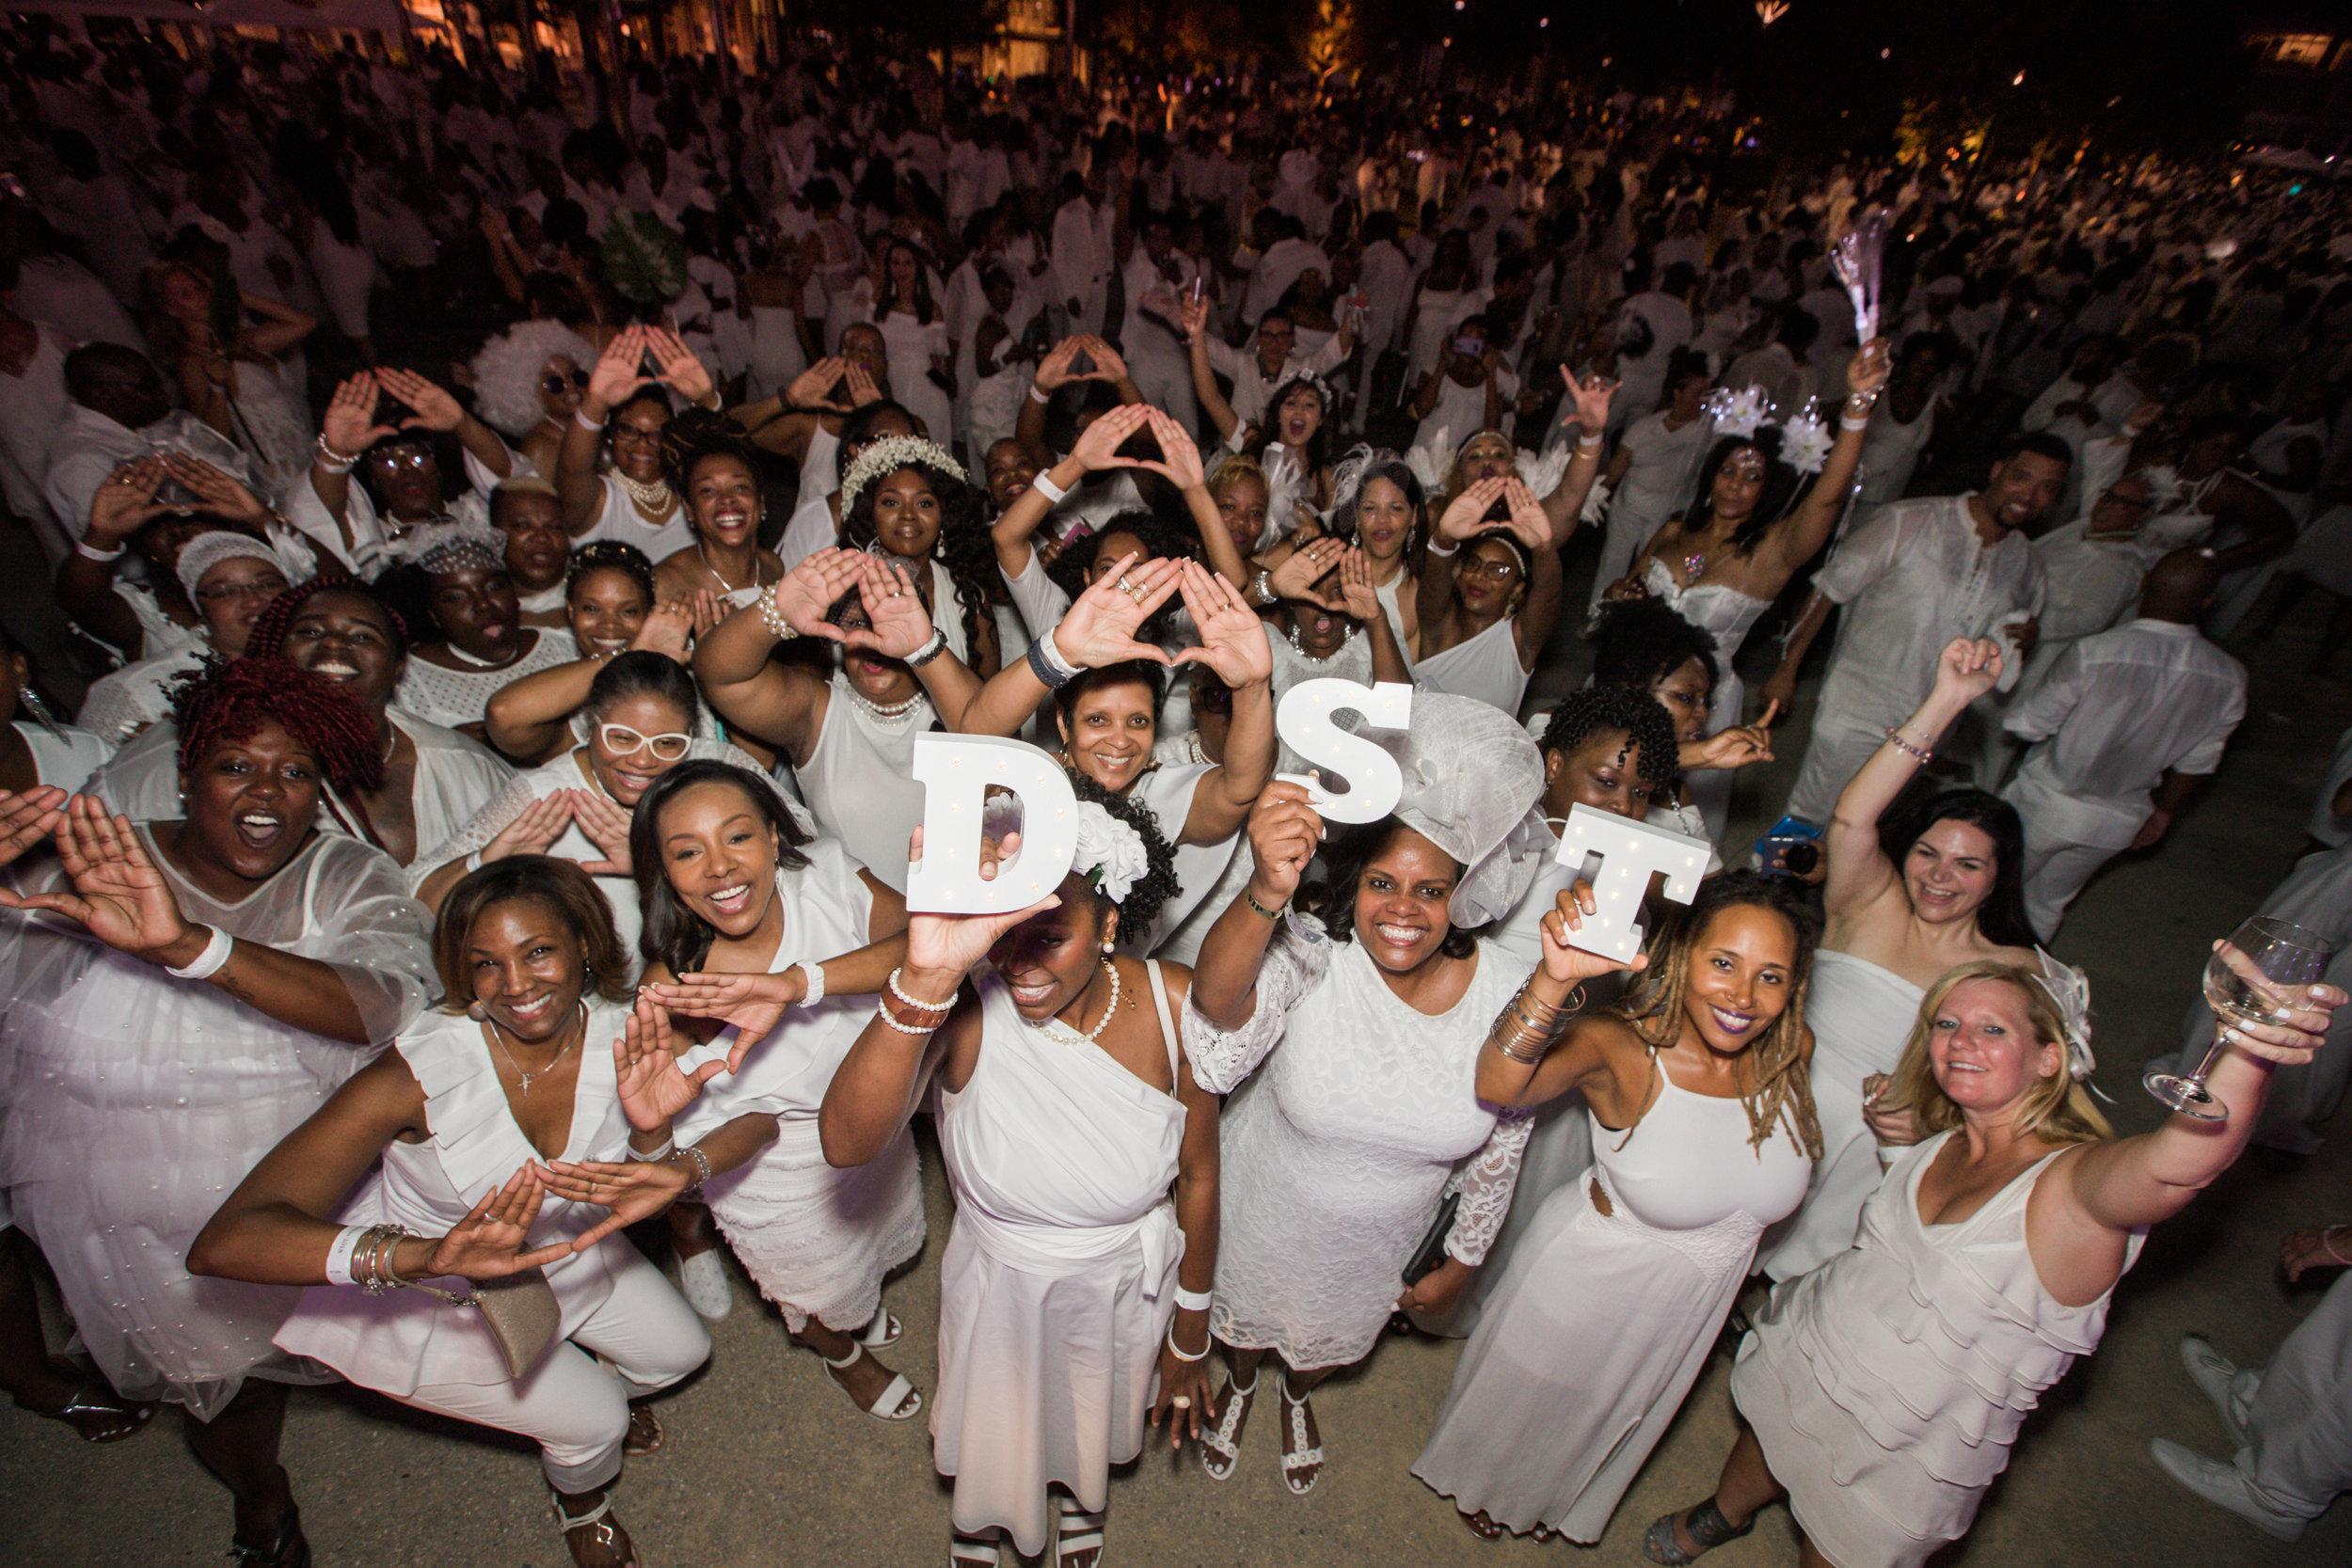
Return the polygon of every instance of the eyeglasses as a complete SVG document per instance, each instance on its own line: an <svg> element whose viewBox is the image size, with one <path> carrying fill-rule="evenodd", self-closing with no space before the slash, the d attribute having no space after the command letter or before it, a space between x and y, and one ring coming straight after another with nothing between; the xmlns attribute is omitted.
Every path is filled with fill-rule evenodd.
<svg viewBox="0 0 2352 1568"><path fill-rule="evenodd" d="M607 751L617 756L628 756L647 750L657 761L675 762L685 756L691 743L691 735L675 732L650 736L643 735L627 726L614 723L604 723L599 726L599 737Z"/></svg>
<svg viewBox="0 0 2352 1568"><path fill-rule="evenodd" d="M1518 575L1519 568L1515 562L1470 558L1465 560L1457 569L1463 575L1473 578L1482 578L1501 583L1507 583Z"/></svg>
<svg viewBox="0 0 2352 1568"><path fill-rule="evenodd" d="M565 390L567 386L583 390L589 386L591 378L587 372L575 370L567 376L561 372L550 372L544 375L540 383L543 392L548 395L560 395Z"/></svg>
<svg viewBox="0 0 2352 1568"><path fill-rule="evenodd" d="M271 575L253 578L241 582L231 582L199 589L195 596L199 600L211 604L219 604L245 598L273 598L285 592L289 585L281 576Z"/></svg>

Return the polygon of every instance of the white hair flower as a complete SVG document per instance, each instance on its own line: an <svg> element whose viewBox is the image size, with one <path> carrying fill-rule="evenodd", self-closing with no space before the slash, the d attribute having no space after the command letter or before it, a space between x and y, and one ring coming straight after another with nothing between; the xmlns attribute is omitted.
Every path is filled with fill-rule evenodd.
<svg viewBox="0 0 2352 1568"><path fill-rule="evenodd" d="M1835 439L1816 408L1809 403L1804 412L1787 421L1782 428L1780 453L1783 460L1800 473L1811 474L1822 471Z"/></svg>
<svg viewBox="0 0 2352 1568"><path fill-rule="evenodd" d="M912 436L893 436L881 438L865 447L844 475L840 490L840 515L846 519L863 490L877 480L906 467L931 468L960 479L963 476L963 466L947 451L927 438Z"/></svg>
<svg viewBox="0 0 2352 1568"><path fill-rule="evenodd" d="M1719 388L1708 395L1702 404L1718 435L1750 437L1766 420L1770 412L1769 404L1761 388L1748 387L1736 389Z"/></svg>
<svg viewBox="0 0 2352 1568"><path fill-rule="evenodd" d="M1141 834L1132 826L1117 818L1099 803L1083 801L1076 806L1077 836L1072 865L1073 871L1088 879L1104 897L1115 905L1122 901L1131 889L1150 872L1150 863Z"/></svg>

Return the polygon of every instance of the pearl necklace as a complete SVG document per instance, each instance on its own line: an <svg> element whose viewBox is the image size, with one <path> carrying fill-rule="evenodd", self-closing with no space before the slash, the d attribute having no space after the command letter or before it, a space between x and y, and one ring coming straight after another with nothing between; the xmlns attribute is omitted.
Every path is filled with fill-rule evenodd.
<svg viewBox="0 0 2352 1568"><path fill-rule="evenodd" d="M886 705L876 704L864 696L853 684L845 682L843 689L856 705L878 721L888 722L902 719L912 713L924 699L925 694L920 690L901 702Z"/></svg>
<svg viewBox="0 0 2352 1568"><path fill-rule="evenodd" d="M1326 664L1346 652L1359 633L1360 627L1350 626L1341 644L1330 653L1323 656L1316 656L1307 653L1298 628L1294 625L1288 628L1288 640L1299 657L1316 665Z"/></svg>
<svg viewBox="0 0 2352 1568"><path fill-rule="evenodd" d="M674 506L675 498L666 479L659 478L649 483L637 481L623 470L617 467L611 470L610 477L620 485L641 514L666 515Z"/></svg>
<svg viewBox="0 0 2352 1568"><path fill-rule="evenodd" d="M1110 998L1103 1016L1092 1029L1082 1034L1073 1026L1057 1017L1046 1022L1057 1026L1073 1037L1089 1044L1097 1043L1116 1014L1120 997L1120 980L1115 966L1106 956L1101 961L1102 968L1108 974L1111 983ZM1083 1017L1083 992L1079 1010Z"/></svg>

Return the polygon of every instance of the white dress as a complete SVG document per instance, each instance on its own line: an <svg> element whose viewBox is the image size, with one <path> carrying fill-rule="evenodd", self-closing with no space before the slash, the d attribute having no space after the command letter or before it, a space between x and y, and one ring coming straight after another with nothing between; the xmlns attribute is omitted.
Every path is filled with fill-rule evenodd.
<svg viewBox="0 0 2352 1568"><path fill-rule="evenodd" d="M659 562L694 545L697 540L683 504L675 505L666 521L657 524L646 519L637 509L618 481L609 473L600 480L604 489L604 501L596 522L583 534L575 537L574 546L595 540L611 539L631 544L644 550L651 561Z"/></svg>
<svg viewBox="0 0 2352 1568"><path fill-rule="evenodd" d="M835 672L815 745L806 763L796 765L795 773L819 832L845 844L851 857L895 891L905 891L909 840L923 817L925 789L911 774L914 738L933 728L938 717L928 698L918 695L910 710L894 718L882 717L855 692L846 674Z"/></svg>
<svg viewBox="0 0 2352 1568"><path fill-rule="evenodd" d="M22 719L11 721L15 732L24 740L33 759L37 783L79 793L95 772L103 768L116 750L112 742L90 732L66 724L53 728Z"/></svg>
<svg viewBox="0 0 2352 1568"><path fill-rule="evenodd" d="M463 653L455 656L469 666L461 669L446 668L413 656L407 659L394 698L402 708L434 724L452 729L485 721L488 702L505 687L532 673L578 660L581 657L571 632L556 627L521 627L521 634L534 638L531 647L516 662L494 669L476 668Z"/></svg>
<svg viewBox="0 0 2352 1568"><path fill-rule="evenodd" d="M2019 1175L1967 1219L1930 1227L1919 1218L1916 1189L1949 1132L1903 1150L1864 1211L1858 1241L1826 1266L1778 1288L1741 1347L1732 1375L1733 1402L1754 1431L1804 1534L1839 1568L1913 1568L1967 1531L1987 1488L2005 1467L2019 1429L2046 1389L2101 1341L2112 1291L2082 1307L2060 1305L2042 1288L2025 1241L2027 1199L2056 1153ZM2132 1234L2124 1268L2137 1261L2145 1232Z"/></svg>
<svg viewBox="0 0 2352 1568"><path fill-rule="evenodd" d="M373 1053L372 1050L302 1032L246 1006L211 983L182 979L100 943L74 926L10 913L0 926L0 1179L20 1225L40 1247L94 1358L126 1399L171 1399L205 1420L217 1415L254 1371L286 1382L304 1375L273 1354L269 1340L297 1299L294 1289L191 1277L182 1262L194 1237L247 1171ZM223 904L188 883L157 849L146 825L137 830L187 919L333 966L348 989L371 1040L389 1041L437 990L427 944L428 920L383 853L346 838L318 834L275 876L236 904ZM24 892L54 881L20 864L8 879Z"/></svg>
<svg viewBox="0 0 2352 1568"><path fill-rule="evenodd" d="M894 397L921 421L930 439L946 447L955 437L953 406L947 392L930 377L934 355L951 361L952 349L944 319L936 314L929 325L920 324L913 313L894 310L875 323L886 345L889 384Z"/></svg>
<svg viewBox="0 0 2352 1568"><path fill-rule="evenodd" d="M1480 1263L1507 1209L1529 1124L1524 1116L1500 1117L1474 1097L1476 1061L1495 1017L1530 973L1486 941L1477 944L1476 970L1462 998L1442 1015L1423 1015L1398 1000L1359 942L1337 942L1295 915L1268 947L1258 979L1253 1017L1232 1032L1217 1029L1188 1003L1184 1041L1198 1083L1213 1093L1230 1093L1263 1063L1256 1080L1229 1104L1221 1125L1221 1238L1212 1330L1231 1346L1276 1349L1290 1367L1306 1370L1352 1364L1370 1353L1405 1287L1401 1273L1430 1227L1449 1184L1458 1180L1461 1197L1445 1250L1468 1265Z"/></svg>
<svg viewBox="0 0 2352 1568"><path fill-rule="evenodd" d="M1184 1240L1169 1198L1187 1117L1184 1107L1057 1020L1035 1026L1022 1017L1000 977L985 966L976 974L983 1038L973 1074L960 1092L935 1083L930 1099L958 1212L942 1265L939 1384L932 1415L935 1468L954 1480L953 1526L967 1535L1005 1528L1025 1558L1041 1554L1047 1541L1049 1485L1062 1484L1089 1513L1106 1507L1108 1467L1138 1456L1161 1345L1170 1323ZM1175 1031L1155 964L1148 971L1172 1072L1177 1065Z"/></svg>
<svg viewBox="0 0 2352 1568"><path fill-rule="evenodd" d="M1882 1177L1879 1146L1863 1117L1862 1082L1871 1074L1894 1072L1926 991L1884 968L1846 953L1824 949L1818 951L1806 999L1805 1021L1816 1039L1809 1075L1824 1155L1814 1170L1810 1195L1787 1225L1773 1233L1759 1257L1759 1267L1775 1280L1788 1280L1852 1246L1858 1216Z"/></svg>
<svg viewBox="0 0 2352 1568"><path fill-rule="evenodd" d="M1744 686L1732 662L1748 632L1772 603L1724 584L1682 585L1663 562L1654 558L1645 566L1645 582L1653 595L1711 638L1719 669L1708 718L1708 734L1741 723L1744 707ZM1736 769L1698 769L1684 775L1684 796L1701 811L1710 841L1720 842L1727 823L1729 800Z"/></svg>
<svg viewBox="0 0 2352 1568"><path fill-rule="evenodd" d="M1692 1388L1746 1275L1760 1233L1802 1200L1811 1166L1785 1114L1760 1147L1754 1146L1744 1102L1684 1090L1657 1068L1658 1096L1629 1133L1609 1130L1586 1111L1596 1163L1585 1179L1551 1194L1516 1251L1466 1350L1415 1474L1467 1513L1482 1511L1515 1531L1547 1524L1578 1543L1592 1544Z"/></svg>
<svg viewBox="0 0 2352 1568"><path fill-rule="evenodd" d="M1129 787L1126 798L1151 811L1162 835L1171 847L1178 891L1168 896L1149 932L1127 934L1126 944L1136 952L1152 952L1199 907L1228 871L1241 840L1240 832L1210 844L1180 844L1200 784L1218 766L1212 764L1154 765Z"/></svg>
<svg viewBox="0 0 2352 1568"><path fill-rule="evenodd" d="M1412 665L1413 683L1418 689L1484 701L1516 718L1532 673L1519 657L1514 618L1506 614L1483 630L1441 652L1422 654Z"/></svg>
<svg viewBox="0 0 2352 1568"><path fill-rule="evenodd" d="M477 741L394 708L387 709L388 721L409 737L416 751L410 802L416 843L420 853L444 842L481 812L515 776L515 770ZM176 724L167 718L125 744L90 780L90 788L111 810L139 820L169 818L180 815ZM317 825L320 832L359 838L357 816L329 790L324 791Z"/></svg>
<svg viewBox="0 0 2352 1568"><path fill-rule="evenodd" d="M703 1184L703 1194L739 1260L796 1334L813 1318L832 1329L853 1333L874 1319L884 1276L919 1252L925 1237L917 1150L905 1127L873 1162L838 1170L825 1161L818 1134L818 1113L834 1074L875 1010L869 996L850 994L794 1008L749 1052L739 1071L719 1076L676 1123L680 1142L696 1141L739 1115L766 1112L778 1117L779 1135L746 1164ZM815 963L866 946L872 898L857 865L837 842L819 838L803 847L808 867L775 873L784 933L767 973L780 973L800 961ZM688 1071L730 1051L739 1033L732 1025L683 1059Z"/></svg>

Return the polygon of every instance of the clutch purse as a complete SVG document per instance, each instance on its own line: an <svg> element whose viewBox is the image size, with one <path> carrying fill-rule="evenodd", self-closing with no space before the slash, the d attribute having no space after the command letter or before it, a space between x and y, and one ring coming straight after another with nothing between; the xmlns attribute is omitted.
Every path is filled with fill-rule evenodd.
<svg viewBox="0 0 2352 1568"><path fill-rule="evenodd" d="M1446 1195L1439 1203L1431 1226L1406 1263L1403 1273L1404 1283L1408 1289L1441 1266L1445 1259L1444 1243L1455 1218L1461 1199L1460 1192L1456 1190Z"/></svg>
<svg viewBox="0 0 2352 1568"><path fill-rule="evenodd" d="M540 1268L533 1268L510 1276L472 1284L469 1296L458 1299L458 1304L474 1306L492 1334L509 1368L510 1377L518 1380L543 1356L558 1334L561 1309L550 1285Z"/></svg>

